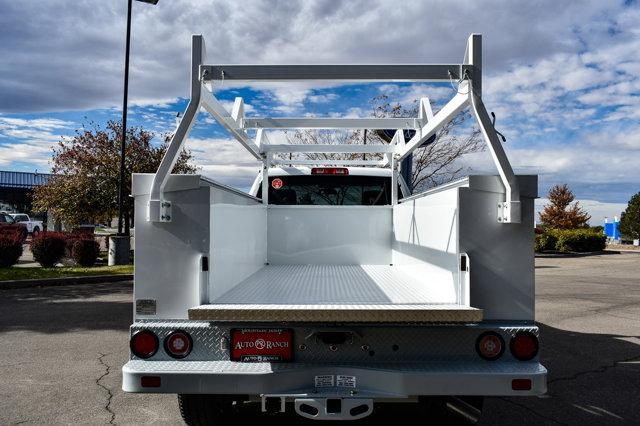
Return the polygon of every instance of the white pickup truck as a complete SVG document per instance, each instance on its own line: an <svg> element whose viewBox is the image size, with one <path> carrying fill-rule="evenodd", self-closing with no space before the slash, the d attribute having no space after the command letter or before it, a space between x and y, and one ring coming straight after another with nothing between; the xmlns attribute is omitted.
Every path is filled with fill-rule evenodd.
<svg viewBox="0 0 640 426"><path fill-rule="evenodd" d="M27 214L19 213L14 214L10 214L13 218L16 223L23 223L27 228L28 233L34 235L32 236L37 236L43 229L43 221L33 220Z"/></svg>
<svg viewBox="0 0 640 426"><path fill-rule="evenodd" d="M471 35L464 64L399 66L251 66L205 65L202 37L193 37L191 100L156 174L134 174L132 191L135 201L135 252L134 321L130 336L131 359L123 366L123 389L128 392L176 393L184 420L189 425L226 424L238 413L285 415L293 413L311 420L356 420L369 416L385 403L404 402L432 419L450 414L477 421L485 395L539 395L546 392L546 369L539 363L539 333L534 321L534 281L533 226L538 177L514 175L480 97L480 35ZM241 98L229 113L205 86L223 78L227 80L286 80L442 81L461 80L453 99L434 115L425 97L418 118L389 119L244 117ZM399 170L402 161L466 106L471 106L499 172L497 176L471 176L421 193L411 194ZM202 106L263 164L249 194L197 175L170 175L175 159ZM390 145L277 145L269 143L267 128L341 128L398 129ZM357 153L346 160L292 156L288 153ZM415 128L415 136L405 141L403 129Z"/></svg>

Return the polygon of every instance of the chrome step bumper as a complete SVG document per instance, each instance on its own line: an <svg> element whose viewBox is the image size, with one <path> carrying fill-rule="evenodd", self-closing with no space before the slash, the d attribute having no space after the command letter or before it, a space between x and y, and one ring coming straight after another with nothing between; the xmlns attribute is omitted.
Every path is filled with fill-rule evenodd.
<svg viewBox="0 0 640 426"><path fill-rule="evenodd" d="M154 361L132 360L123 366L123 391L130 392L161 393L239 394L247 395L282 394L300 395L305 394L316 396L329 392L365 396L372 398L402 398L419 395L540 395L546 392L546 369L537 361L520 362L498 361L407 363L333 364L285 363L247 363L227 361ZM514 380L518 381L520 390L514 390ZM521 385L530 380L530 389ZM350 378L346 380L334 380L338 376ZM327 379L318 381L319 376Z"/></svg>

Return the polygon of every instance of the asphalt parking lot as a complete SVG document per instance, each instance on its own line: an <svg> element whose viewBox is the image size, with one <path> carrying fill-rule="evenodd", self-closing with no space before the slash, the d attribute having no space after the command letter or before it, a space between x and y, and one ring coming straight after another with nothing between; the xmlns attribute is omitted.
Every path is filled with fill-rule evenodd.
<svg viewBox="0 0 640 426"><path fill-rule="evenodd" d="M175 396L124 394L121 390L121 367L128 358L128 333L132 312L130 282L0 291L0 424L181 424ZM536 258L537 296L537 315L542 337L542 361L549 370L549 393L541 398L490 398L486 400L481 424L640 424L640 253L624 253L572 258Z"/></svg>

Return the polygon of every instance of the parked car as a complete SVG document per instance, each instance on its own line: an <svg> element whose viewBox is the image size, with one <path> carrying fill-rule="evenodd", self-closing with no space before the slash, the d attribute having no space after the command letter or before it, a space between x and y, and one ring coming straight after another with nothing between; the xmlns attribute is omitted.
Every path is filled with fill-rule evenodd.
<svg viewBox="0 0 640 426"><path fill-rule="evenodd" d="M27 232L35 236L36 236L44 229L42 221L33 220L26 214L20 213L15 214L10 214L10 215L16 223L21 223L25 225L27 229Z"/></svg>
<svg viewBox="0 0 640 426"><path fill-rule="evenodd" d="M27 232L27 227L24 223L20 223L16 222L12 216L8 213L0 212L0 234L4 235L9 234L15 233L19 233L22 239L22 240L26 239L28 231Z"/></svg>

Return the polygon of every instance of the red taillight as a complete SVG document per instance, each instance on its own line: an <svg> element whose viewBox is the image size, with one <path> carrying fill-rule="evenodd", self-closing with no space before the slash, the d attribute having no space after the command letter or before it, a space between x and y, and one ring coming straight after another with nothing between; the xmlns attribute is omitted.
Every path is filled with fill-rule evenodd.
<svg viewBox="0 0 640 426"><path fill-rule="evenodd" d="M159 376L142 376L141 379L141 386L144 387L160 387L161 385L161 377Z"/></svg>
<svg viewBox="0 0 640 426"><path fill-rule="evenodd" d="M537 337L533 333L526 331L519 332L511 339L510 348L512 354L517 360L525 361L533 359L538 354L539 345Z"/></svg>
<svg viewBox="0 0 640 426"><path fill-rule="evenodd" d="M513 379L512 382L512 390L531 390L532 386L532 381L529 379Z"/></svg>
<svg viewBox="0 0 640 426"><path fill-rule="evenodd" d="M164 340L164 347L167 354L174 358L183 358L187 356L191 352L193 344L191 337L189 334L181 330L176 330L167 336Z"/></svg>
<svg viewBox="0 0 640 426"><path fill-rule="evenodd" d="M325 167L323 168L312 168L311 170L311 174L314 175L348 175L350 171L346 168L341 168Z"/></svg>
<svg viewBox="0 0 640 426"><path fill-rule="evenodd" d="M135 356L139 357L144 359L149 358L154 355L157 351L159 346L157 337L152 331L148 330L142 330L137 332L131 337L130 346L131 350Z"/></svg>
<svg viewBox="0 0 640 426"><path fill-rule="evenodd" d="M492 331L488 331L480 335L476 341L476 350L481 357L487 360L496 360L503 354L505 345L502 337L498 334Z"/></svg>

